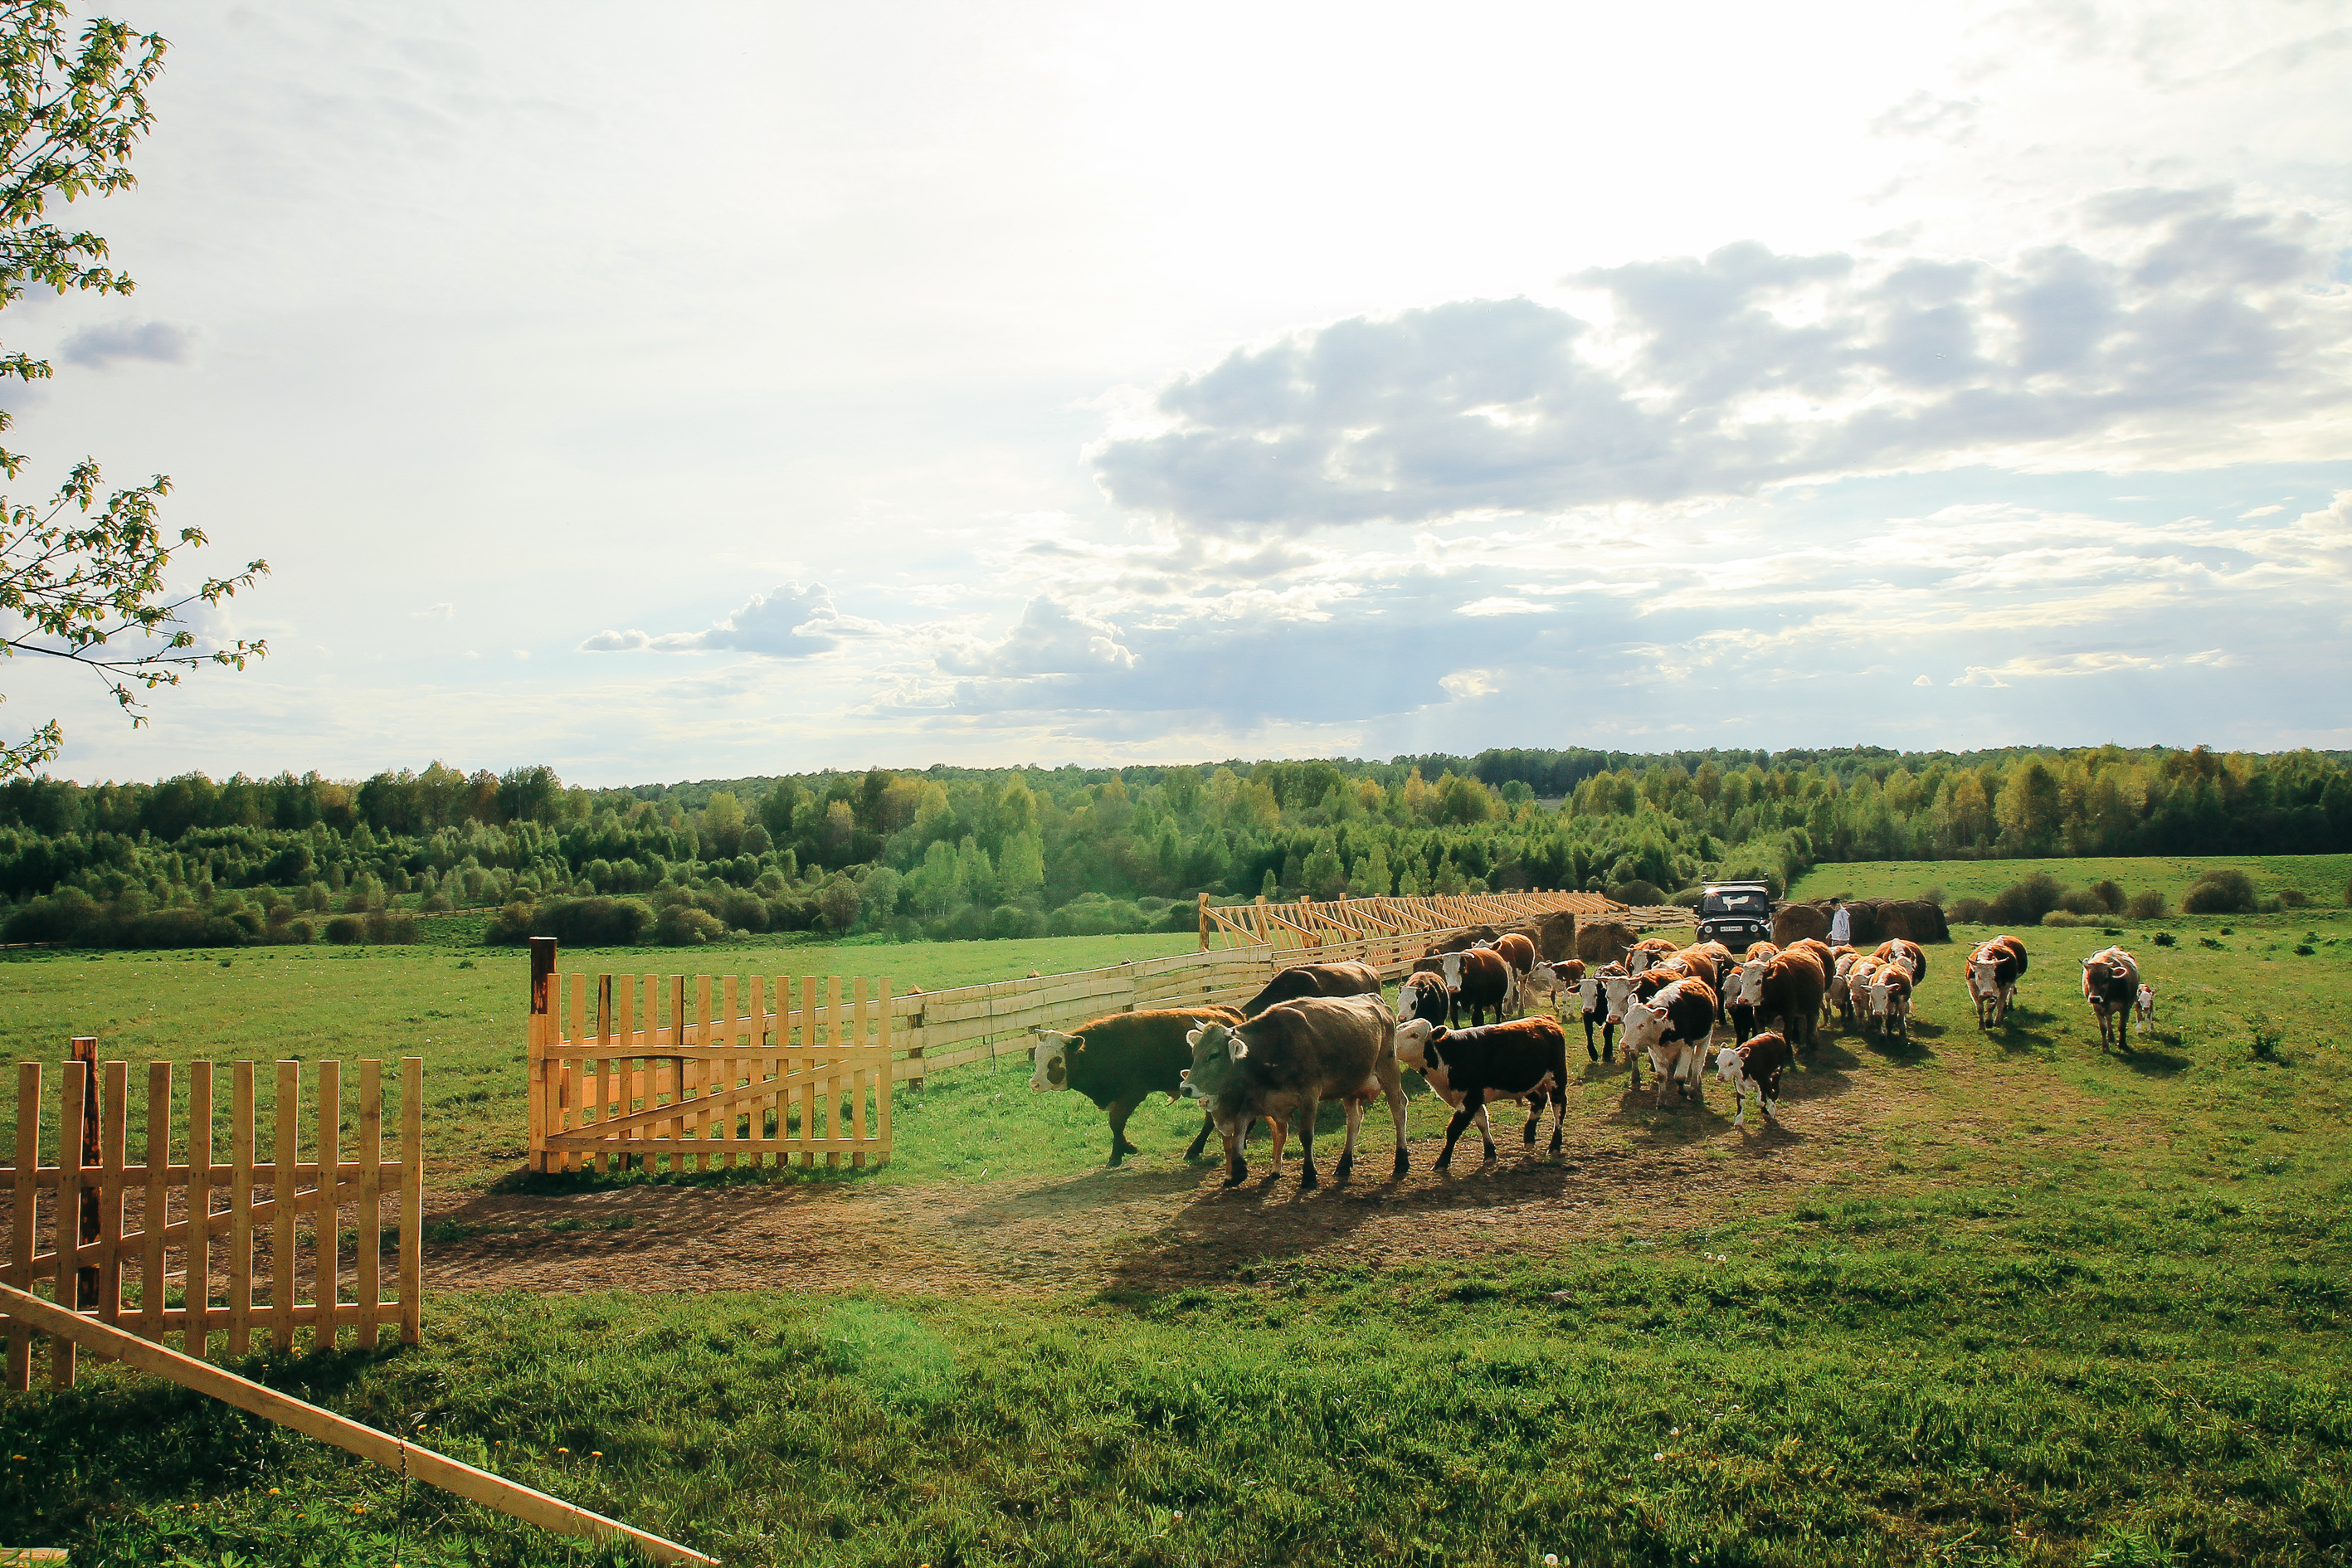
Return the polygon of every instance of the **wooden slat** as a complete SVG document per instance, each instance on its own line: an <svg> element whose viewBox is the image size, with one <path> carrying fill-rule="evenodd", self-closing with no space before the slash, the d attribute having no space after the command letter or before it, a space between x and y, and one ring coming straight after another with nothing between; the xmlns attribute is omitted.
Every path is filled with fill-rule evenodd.
<svg viewBox="0 0 2352 1568"><path fill-rule="evenodd" d="M358 1135L361 1175L357 1211L356 1299L363 1312L357 1328L357 1346L363 1351L377 1348L377 1325L381 1306L381 1214L382 1082L380 1059L362 1060Z"/></svg>
<svg viewBox="0 0 2352 1568"><path fill-rule="evenodd" d="M400 1301L403 1343L418 1344L421 1332L421 1233L423 1219L422 1058L402 1058L401 1147L403 1166L400 1227Z"/></svg>
<svg viewBox="0 0 2352 1568"><path fill-rule="evenodd" d="M215 1321L210 1306L211 1226L211 1193L216 1173L214 1166L214 1064L205 1060L191 1065L188 1120L189 1174L184 1205L189 1228L184 1247L186 1303L192 1314L187 1323L184 1343L190 1354L208 1356L210 1333Z"/></svg>
<svg viewBox="0 0 2352 1568"><path fill-rule="evenodd" d="M250 1351L253 1309L252 1261L253 1239L252 1212L255 1161L254 1063L238 1061L232 1067L230 1230L227 1267L228 1301L227 1355L235 1360Z"/></svg>
<svg viewBox="0 0 2352 1568"><path fill-rule="evenodd" d="M341 1299L340 1206L337 1184L331 1174L340 1169L340 1127L341 1117L341 1061L324 1059L316 1063L317 1164L321 1175L313 1188L308 1207L312 1218L312 1300L331 1306ZM314 1329L313 1349L331 1348L336 1339L331 1323L321 1332Z"/></svg>
<svg viewBox="0 0 2352 1568"><path fill-rule="evenodd" d="M173 1069L169 1062L149 1063L144 1193L142 1228L145 1237L141 1275L142 1332L147 1339L162 1339L162 1315L165 1303L165 1230L169 1221L171 1120Z"/></svg>
<svg viewBox="0 0 2352 1568"><path fill-rule="evenodd" d="M26 1061L19 1064L16 1154L10 1248L5 1283L28 1290L32 1288L37 1206L43 1069L39 1063ZM5 1373L6 1387L13 1392L28 1391L31 1378L31 1330L22 1321L10 1325Z"/></svg>
<svg viewBox="0 0 2352 1568"><path fill-rule="evenodd" d="M89 1064L78 1059L63 1063L58 1134L58 1166L68 1178L60 1183L54 1215L56 1247L55 1300L68 1310L79 1308L76 1258L84 1175L82 1141L79 1137ZM51 1376L54 1387L73 1387L76 1369L76 1347L72 1340L52 1337Z"/></svg>
<svg viewBox="0 0 2352 1568"><path fill-rule="evenodd" d="M100 1234L98 1304L101 1320L112 1325L119 1321L121 1299L121 1259L120 1241L124 1219L124 1177L128 1114L128 1064L112 1060L102 1065Z"/></svg>
<svg viewBox="0 0 2352 1568"><path fill-rule="evenodd" d="M79 1338L99 1352L384 1466L531 1523L586 1539L628 1541L659 1562L716 1565L715 1559L421 1447L179 1353L97 1324L13 1289L0 1286L0 1300L54 1336Z"/></svg>
<svg viewBox="0 0 2352 1568"><path fill-rule="evenodd" d="M278 1061L273 1108L275 1162L271 1188L275 1208L271 1217L270 1307L273 1344L280 1351L291 1350L294 1331L296 1226L299 1206L295 1199L299 1154L299 1063L290 1060Z"/></svg>

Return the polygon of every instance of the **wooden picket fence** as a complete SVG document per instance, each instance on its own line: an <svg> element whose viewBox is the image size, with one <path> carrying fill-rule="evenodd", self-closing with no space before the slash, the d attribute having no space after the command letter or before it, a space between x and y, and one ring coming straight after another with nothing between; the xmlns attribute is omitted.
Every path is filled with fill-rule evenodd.
<svg viewBox="0 0 2352 1568"><path fill-rule="evenodd" d="M1281 949L1313 948L1374 936L1437 935L1477 925L1508 926L1562 912L1585 918L1612 915L1624 908L1596 893L1538 889L1508 893L1369 898L1318 901L1307 897L1289 902L1270 902L1262 896L1250 904L1217 906L1203 893L1198 899L1200 947L1206 952L1216 942Z"/></svg>
<svg viewBox="0 0 2352 1568"><path fill-rule="evenodd" d="M1340 903L1313 905L1314 944L1225 946L1106 968L922 993L883 978L561 974L553 939L533 939L528 1046L530 1163L536 1171L681 1170L769 1163L880 1164L890 1156L893 1088L937 1071L1030 1049L1037 1028L1066 1028L1112 1012L1246 1002L1278 971L1304 962L1362 961L1393 982L1445 937L1470 925L1518 923L1549 913L1623 920L1628 911L1594 894L1538 893L1433 900L1348 900L1349 904L1431 905L1448 919L1443 927L1370 932L1316 921ZM1270 906L1234 906L1221 917Z"/></svg>
<svg viewBox="0 0 2352 1568"><path fill-rule="evenodd" d="M215 1063L190 1064L181 1136L174 1137L175 1068L168 1062L149 1063L141 1164L126 1159L131 1109L128 1063L96 1061L95 1039L79 1039L58 1076L52 1163L44 1161L45 1067L20 1063L14 1163L0 1166L0 1188L9 1194L7 1247L0 1281L30 1293L48 1282L53 1303L157 1343L177 1334L189 1356L246 1355L258 1334L286 1351L304 1330L313 1349L336 1345L346 1328L362 1349L373 1347L384 1324L413 1344L420 1332L422 1204L421 1058L402 1058L397 1158L385 1159L381 1062L359 1061L357 1106L346 1106L341 1062L277 1062L270 1143L256 1136L256 1063L231 1063L226 1159L217 1142ZM0 1316L9 1388L29 1388L34 1332L26 1323ZM384 1298L383 1199L398 1197L394 1298ZM51 1381L70 1387L76 1365L72 1341L51 1336ZM301 1109L306 1066L312 1084L310 1117ZM344 1145L346 1113L355 1115L355 1142Z"/></svg>

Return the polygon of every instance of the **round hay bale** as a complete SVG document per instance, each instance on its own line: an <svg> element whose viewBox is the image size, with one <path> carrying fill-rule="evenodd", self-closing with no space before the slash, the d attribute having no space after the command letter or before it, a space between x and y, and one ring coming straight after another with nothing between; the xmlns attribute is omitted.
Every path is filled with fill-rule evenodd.
<svg viewBox="0 0 2352 1568"><path fill-rule="evenodd" d="M1631 926L1621 922L1587 918L1577 929L1575 956L1589 964L1596 966L1622 960L1626 951L1640 940L1639 932Z"/></svg>
<svg viewBox="0 0 2352 1568"><path fill-rule="evenodd" d="M1784 948L1790 942L1808 938L1826 939L1829 929L1829 915L1825 905L1797 903L1783 906L1774 916L1771 941ZM1854 939L1858 943L1861 939L1858 930Z"/></svg>
<svg viewBox="0 0 2352 1568"><path fill-rule="evenodd" d="M1546 962L1556 962L1575 956L1575 916L1567 912L1555 912L1539 918L1526 932L1535 943L1539 957Z"/></svg>
<svg viewBox="0 0 2352 1568"><path fill-rule="evenodd" d="M1897 900L1894 908L1900 912L1906 928L1905 933L1909 940L1923 945L1933 943L1948 943L1951 940L1944 911L1935 904L1923 900Z"/></svg>

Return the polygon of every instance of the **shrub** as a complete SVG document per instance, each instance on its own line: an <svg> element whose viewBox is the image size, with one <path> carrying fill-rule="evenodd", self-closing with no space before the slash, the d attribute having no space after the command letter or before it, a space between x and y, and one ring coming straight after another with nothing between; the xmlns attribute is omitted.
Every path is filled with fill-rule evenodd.
<svg viewBox="0 0 2352 1568"><path fill-rule="evenodd" d="M2167 911L2166 899L2160 891L2148 889L2131 895L2125 911L2133 920L2162 919Z"/></svg>
<svg viewBox="0 0 2352 1568"><path fill-rule="evenodd" d="M1990 918L1997 923L2025 925L2039 924L2045 914L2058 907L2065 889L2050 873L2038 871L1999 893L1990 903Z"/></svg>
<svg viewBox="0 0 2352 1568"><path fill-rule="evenodd" d="M1047 935L1050 923L1042 913L1013 904L996 906L989 916L989 935L1001 939L1031 938Z"/></svg>
<svg viewBox="0 0 2352 1568"><path fill-rule="evenodd" d="M364 917L346 913L333 916L327 921L324 929L325 937L329 942L340 945L358 944L363 940L365 929Z"/></svg>
<svg viewBox="0 0 2352 1568"><path fill-rule="evenodd" d="M1049 920L1052 935L1100 935L1142 931L1149 923L1149 918L1136 904L1112 900L1098 892L1083 894L1055 910Z"/></svg>
<svg viewBox="0 0 2352 1568"><path fill-rule="evenodd" d="M1704 886L1694 886L1675 891L1666 901L1679 907L1696 909L1703 900Z"/></svg>
<svg viewBox="0 0 2352 1568"><path fill-rule="evenodd" d="M1621 884L1611 889L1608 896L1617 902L1637 906L1658 906L1666 902L1664 893L1654 884L1643 879L1636 879Z"/></svg>
<svg viewBox="0 0 2352 1568"><path fill-rule="evenodd" d="M846 876L835 876L817 896L817 904L828 930L837 933L848 931L856 922L862 905L862 895L856 882Z"/></svg>
<svg viewBox="0 0 2352 1568"><path fill-rule="evenodd" d="M404 944L415 942L417 925L415 913L405 910L376 910L362 917L366 942L372 944Z"/></svg>
<svg viewBox="0 0 2352 1568"><path fill-rule="evenodd" d="M1944 909L1948 901L1947 890L1940 885L1934 885L1926 889L1921 896L1923 900L1939 909Z"/></svg>
<svg viewBox="0 0 2352 1568"><path fill-rule="evenodd" d="M2166 947L2175 945L2177 940L2170 931L2159 931L2154 934L2154 942L2156 946Z"/></svg>
<svg viewBox="0 0 2352 1568"><path fill-rule="evenodd" d="M494 917L484 935L486 944L520 943L533 936L552 936L560 942L591 946L628 946L637 944L653 921L653 911L637 899L593 898L555 898L535 905L524 900L508 904Z"/></svg>
<svg viewBox="0 0 2352 1568"><path fill-rule="evenodd" d="M2253 884L2245 872L2234 868L2224 868L2207 872L2183 897L2182 910L2189 914L2253 912L2257 902Z"/></svg>
<svg viewBox="0 0 2352 1568"><path fill-rule="evenodd" d="M700 945L724 936L727 929L719 918L699 908L682 903L669 905L663 910L655 925L656 939L663 944L673 946Z"/></svg>
<svg viewBox="0 0 2352 1568"><path fill-rule="evenodd" d="M2103 916L2080 914L2065 910L2054 910L2044 913L2040 923L2043 926L2059 928L2099 925L2103 923Z"/></svg>
<svg viewBox="0 0 2352 1568"><path fill-rule="evenodd" d="M2310 901L2308 896L2300 889L2290 889L2282 890L2277 896L2277 900L2283 908L2299 909L2307 907Z"/></svg>
<svg viewBox="0 0 2352 1568"><path fill-rule="evenodd" d="M2111 912L2122 912L2126 905L2126 895L2122 886L2111 879L2103 879L2093 885L2090 890L2098 897L2105 910Z"/></svg>
<svg viewBox="0 0 2352 1568"><path fill-rule="evenodd" d="M2085 916L2107 913L2109 906L2095 889L2069 889L2059 899L2059 909L2070 914ZM2044 923L2053 923L2045 918Z"/></svg>
<svg viewBox="0 0 2352 1568"><path fill-rule="evenodd" d="M1952 901L1947 913L1952 921L1964 923L1989 923L1991 919L1990 905L1985 900L1970 897L1962 897Z"/></svg>

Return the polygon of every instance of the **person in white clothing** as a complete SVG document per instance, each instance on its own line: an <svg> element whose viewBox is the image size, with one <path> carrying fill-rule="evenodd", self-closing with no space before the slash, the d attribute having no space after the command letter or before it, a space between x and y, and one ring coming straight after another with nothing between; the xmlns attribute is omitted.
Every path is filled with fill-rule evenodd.
<svg viewBox="0 0 2352 1568"><path fill-rule="evenodd" d="M1828 941L1832 946L1849 945L1852 939L1852 924L1849 908L1834 898Z"/></svg>

